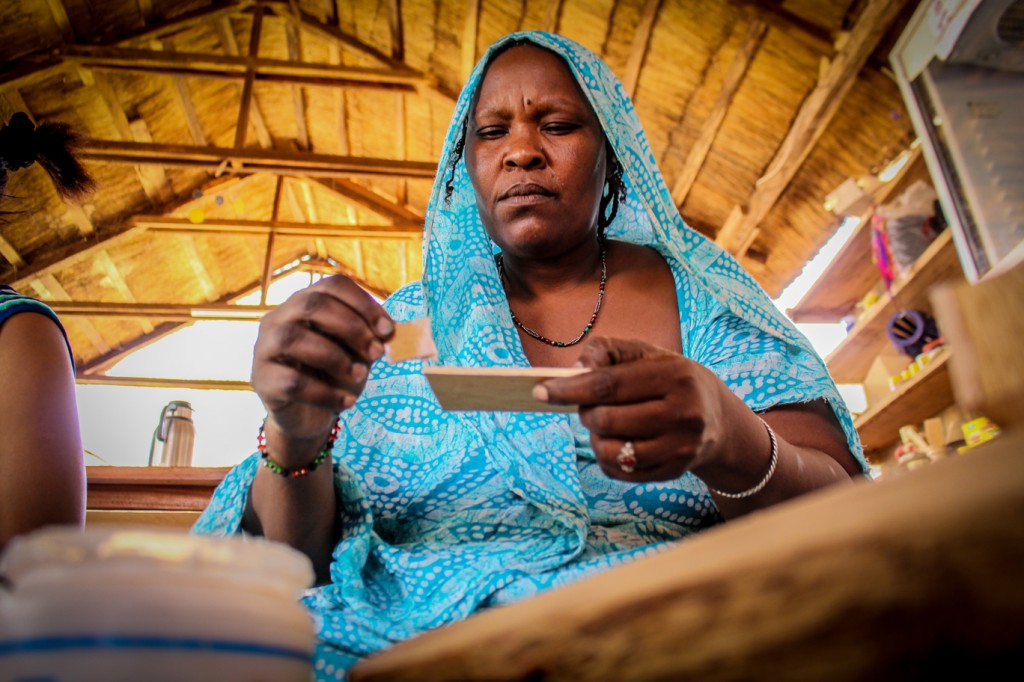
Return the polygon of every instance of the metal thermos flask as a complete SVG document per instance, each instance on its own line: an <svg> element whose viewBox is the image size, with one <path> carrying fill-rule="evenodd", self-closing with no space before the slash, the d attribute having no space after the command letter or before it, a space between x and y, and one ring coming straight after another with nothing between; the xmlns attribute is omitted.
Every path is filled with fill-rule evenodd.
<svg viewBox="0 0 1024 682"><path fill-rule="evenodd" d="M195 433L195 429L192 417L193 413L191 404L186 401L171 401L162 410L159 421L152 438L148 465L182 467L191 465Z"/></svg>

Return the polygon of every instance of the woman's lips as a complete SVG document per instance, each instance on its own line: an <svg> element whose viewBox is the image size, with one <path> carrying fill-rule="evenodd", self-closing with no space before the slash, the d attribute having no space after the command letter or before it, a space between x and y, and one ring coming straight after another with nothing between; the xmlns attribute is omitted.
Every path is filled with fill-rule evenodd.
<svg viewBox="0 0 1024 682"><path fill-rule="evenodd" d="M527 205L544 202L554 196L552 192L541 185L530 183L512 186L498 197L498 201L504 203L518 205Z"/></svg>

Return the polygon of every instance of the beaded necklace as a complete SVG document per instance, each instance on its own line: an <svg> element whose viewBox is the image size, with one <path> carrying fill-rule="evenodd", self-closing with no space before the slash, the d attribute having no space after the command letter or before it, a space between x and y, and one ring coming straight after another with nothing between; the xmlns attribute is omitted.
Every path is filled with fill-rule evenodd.
<svg viewBox="0 0 1024 682"><path fill-rule="evenodd" d="M515 325L530 336L544 343L554 347L568 347L578 344L591 331L597 320L602 305L607 277L607 264L605 243L602 239L600 256L601 262L601 274L598 297L592 316L580 334L571 340L563 342L550 339L522 323L509 306L509 311ZM508 281L503 262L503 256L500 252L495 257L500 277Z"/></svg>

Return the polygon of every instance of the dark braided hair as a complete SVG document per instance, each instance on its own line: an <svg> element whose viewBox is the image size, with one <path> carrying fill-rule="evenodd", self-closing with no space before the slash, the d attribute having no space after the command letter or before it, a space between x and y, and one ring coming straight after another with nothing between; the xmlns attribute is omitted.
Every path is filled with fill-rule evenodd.
<svg viewBox="0 0 1024 682"><path fill-rule="evenodd" d="M49 121L36 127L26 113L17 111L0 131L0 198L4 195L9 173L39 163L52 179L55 187L63 198L77 198L94 189L96 183L75 155L84 142L84 138L67 123Z"/></svg>

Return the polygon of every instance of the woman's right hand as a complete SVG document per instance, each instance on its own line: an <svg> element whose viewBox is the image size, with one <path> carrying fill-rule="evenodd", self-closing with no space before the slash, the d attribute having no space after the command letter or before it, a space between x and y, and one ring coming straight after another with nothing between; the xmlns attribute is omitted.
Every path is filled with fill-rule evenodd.
<svg viewBox="0 0 1024 682"><path fill-rule="evenodd" d="M346 276L333 276L293 294L287 301L262 317L255 347L251 383L268 411L268 437L273 430L283 441L283 450L304 450L302 443L321 440L334 424L340 412L352 406L364 388L371 364L384 354L384 343L394 332L393 320L373 298ZM287 452L279 452L275 458L284 466L291 464Z"/></svg>

